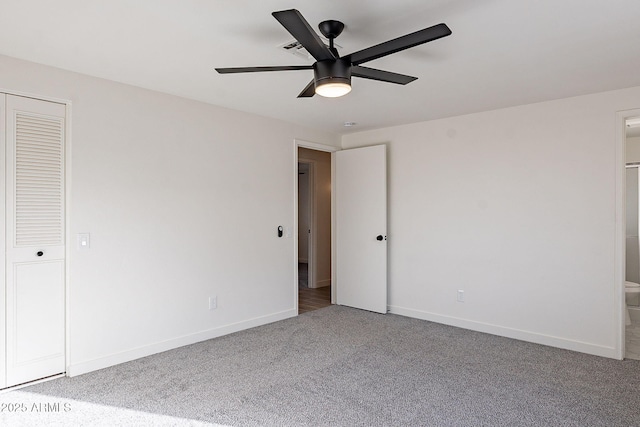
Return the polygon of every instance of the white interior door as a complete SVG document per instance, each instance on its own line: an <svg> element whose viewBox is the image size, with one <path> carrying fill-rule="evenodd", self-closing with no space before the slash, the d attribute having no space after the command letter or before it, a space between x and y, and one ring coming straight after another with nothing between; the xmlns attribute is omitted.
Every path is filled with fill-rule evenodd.
<svg viewBox="0 0 640 427"><path fill-rule="evenodd" d="M65 135L65 105L16 96L6 95L6 237L6 387L65 372L65 279L64 147Z"/></svg>
<svg viewBox="0 0 640 427"><path fill-rule="evenodd" d="M380 313L387 313L387 253L386 230L387 224L386 175L386 145L336 151L336 281L336 303Z"/></svg>

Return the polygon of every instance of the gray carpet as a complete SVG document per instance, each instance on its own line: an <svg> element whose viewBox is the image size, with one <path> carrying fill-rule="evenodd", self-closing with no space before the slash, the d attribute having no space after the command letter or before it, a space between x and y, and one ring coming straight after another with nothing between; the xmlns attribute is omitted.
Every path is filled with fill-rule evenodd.
<svg viewBox="0 0 640 427"><path fill-rule="evenodd" d="M191 420L235 426L626 426L640 426L640 362L612 360L484 334L395 315L381 315L343 307L333 306L283 321L159 354L74 378L64 378L25 388L23 392L43 394L49 398L66 398Z"/></svg>

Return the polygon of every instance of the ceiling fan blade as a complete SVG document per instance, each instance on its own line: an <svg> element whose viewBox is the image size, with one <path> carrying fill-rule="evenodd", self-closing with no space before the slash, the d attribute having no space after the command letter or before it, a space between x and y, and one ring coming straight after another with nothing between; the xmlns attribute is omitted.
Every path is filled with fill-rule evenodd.
<svg viewBox="0 0 640 427"><path fill-rule="evenodd" d="M221 74L238 73L260 72L275 71L305 70L313 69L313 65L305 65L301 66L271 66L249 67L243 67L221 68L215 68L216 71Z"/></svg>
<svg viewBox="0 0 640 427"><path fill-rule="evenodd" d="M298 98L311 97L315 96L315 80L311 80L311 81L302 91L298 96Z"/></svg>
<svg viewBox="0 0 640 427"><path fill-rule="evenodd" d="M317 61L326 60L333 60L335 57L312 28L299 11L295 9L280 11L271 13L299 43L300 42L303 46Z"/></svg>
<svg viewBox="0 0 640 427"><path fill-rule="evenodd" d="M437 25L379 44L353 53L346 57L353 65L357 65L422 44L444 37L448 36L452 33L446 24L442 23Z"/></svg>
<svg viewBox="0 0 640 427"><path fill-rule="evenodd" d="M417 79L417 77L410 76L376 69L366 67L358 66L352 66L351 71L352 76L387 82L405 85Z"/></svg>

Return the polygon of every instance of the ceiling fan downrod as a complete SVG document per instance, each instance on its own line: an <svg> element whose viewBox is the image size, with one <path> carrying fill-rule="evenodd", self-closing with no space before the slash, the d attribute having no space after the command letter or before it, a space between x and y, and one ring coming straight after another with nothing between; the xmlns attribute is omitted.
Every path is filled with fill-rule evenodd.
<svg viewBox="0 0 640 427"><path fill-rule="evenodd" d="M329 49L335 57L336 59L339 58L339 54L334 46L334 39L338 37L343 31L345 26L342 22L335 20L327 20L321 22L318 26L319 30L325 37L329 39Z"/></svg>

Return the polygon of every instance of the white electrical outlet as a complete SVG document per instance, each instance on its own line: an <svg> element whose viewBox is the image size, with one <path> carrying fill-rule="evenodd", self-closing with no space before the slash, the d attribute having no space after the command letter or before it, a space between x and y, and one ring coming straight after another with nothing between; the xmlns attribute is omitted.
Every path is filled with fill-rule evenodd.
<svg viewBox="0 0 640 427"><path fill-rule="evenodd" d="M213 310L217 309L217 296L214 295L209 297L209 310Z"/></svg>
<svg viewBox="0 0 640 427"><path fill-rule="evenodd" d="M458 290L457 293L457 301L460 302L464 302L464 290Z"/></svg>

